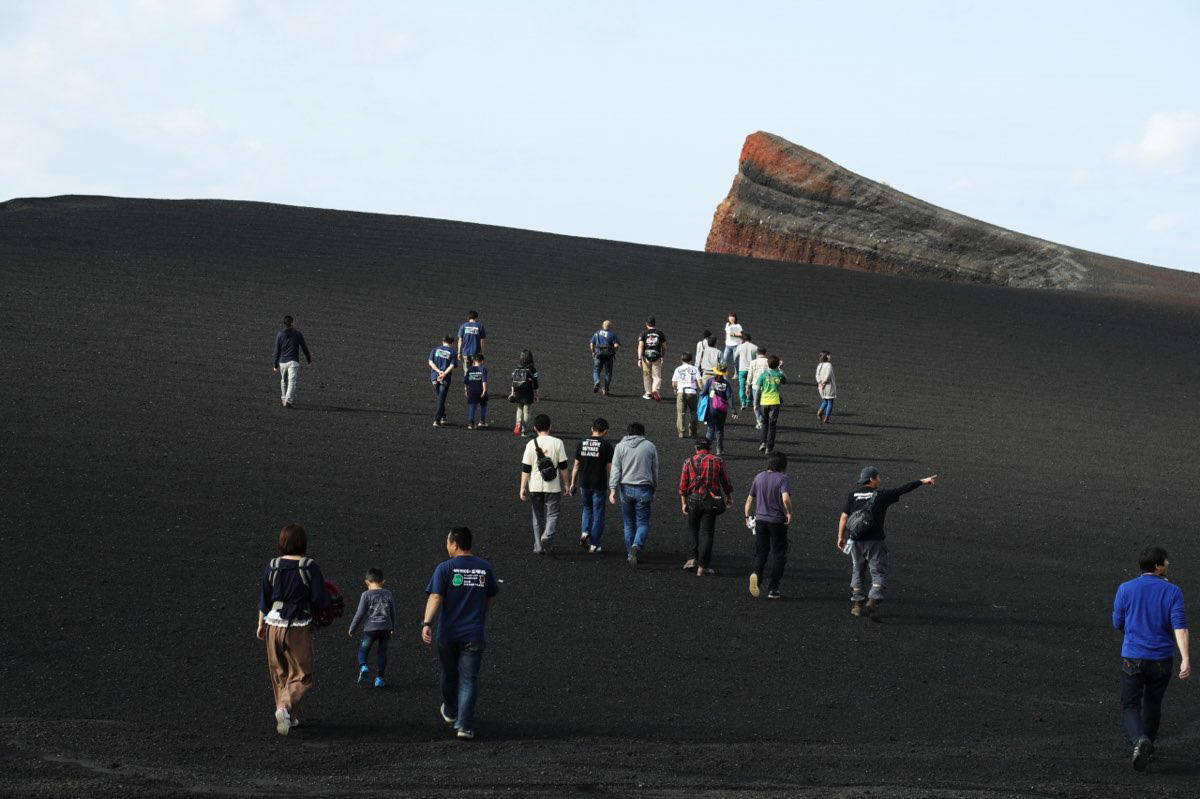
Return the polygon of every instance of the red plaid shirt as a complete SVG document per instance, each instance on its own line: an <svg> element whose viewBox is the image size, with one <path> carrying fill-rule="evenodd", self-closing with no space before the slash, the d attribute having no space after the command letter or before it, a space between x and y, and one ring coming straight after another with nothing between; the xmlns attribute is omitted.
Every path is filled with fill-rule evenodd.
<svg viewBox="0 0 1200 799"><path fill-rule="evenodd" d="M699 453L685 461L680 477L679 492L681 496L697 493L717 494L721 488L728 494L732 494L733 487L723 460L709 453Z"/></svg>

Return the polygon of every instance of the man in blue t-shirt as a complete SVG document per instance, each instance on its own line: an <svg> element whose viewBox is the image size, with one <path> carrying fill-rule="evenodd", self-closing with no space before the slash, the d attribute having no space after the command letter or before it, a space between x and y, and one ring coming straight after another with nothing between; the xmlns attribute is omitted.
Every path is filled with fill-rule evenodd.
<svg viewBox="0 0 1200 799"><path fill-rule="evenodd" d="M457 352L454 346L454 338L446 335L441 345L433 348L428 357L428 364L431 370L430 378L435 391L437 402L433 427L444 427L445 414L445 404L451 381L451 374L457 362Z"/></svg>
<svg viewBox="0 0 1200 799"><path fill-rule="evenodd" d="M468 320L461 325L458 331L457 344L458 358L464 369L470 366L472 356L479 354L484 354L484 345L486 334L484 327L479 320L479 312L471 309L468 313Z"/></svg>
<svg viewBox="0 0 1200 799"><path fill-rule="evenodd" d="M602 391L604 395L608 395L612 378L615 355L620 346L619 338L613 330L611 320L604 320L601 329L595 332L589 341L589 349L593 358L593 393ZM601 383L601 374L604 374L603 385Z"/></svg>
<svg viewBox="0 0 1200 799"><path fill-rule="evenodd" d="M472 554L472 531L466 527L457 527L451 530L446 540L446 550L450 557L436 568L426 589L428 596L422 627L422 640L427 645L434 641L433 624L438 621L436 637L441 671L442 702L440 711L444 721L455 726L457 738L467 740L474 738L473 719L477 695L477 679L486 642L486 613L498 589L491 565Z"/></svg>
<svg viewBox="0 0 1200 799"><path fill-rule="evenodd" d="M1171 675L1175 646L1179 648L1181 659L1179 677L1186 680L1190 674L1189 637L1182 590L1166 580L1169 561L1167 552L1160 547L1150 546L1139 557L1140 576L1119 585L1114 601L1112 620L1114 628L1123 632L1121 688L1121 702L1126 741L1133 746L1132 761L1134 769L1144 771L1153 751L1161 716L1161 703Z"/></svg>

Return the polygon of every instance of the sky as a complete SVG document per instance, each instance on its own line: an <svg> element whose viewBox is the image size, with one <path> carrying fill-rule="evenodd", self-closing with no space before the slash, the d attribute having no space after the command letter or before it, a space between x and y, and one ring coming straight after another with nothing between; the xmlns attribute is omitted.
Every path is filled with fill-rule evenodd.
<svg viewBox="0 0 1200 799"><path fill-rule="evenodd" d="M1164 266L1200 271L1200 4L1190 0L1059 2L846 2L563 0L556 2L309 2L303 0L0 0L0 199L66 194L240 199L449 219L702 250L715 210L730 188L744 137L762 129L814 150L844 167L951 210L1052 241Z"/></svg>

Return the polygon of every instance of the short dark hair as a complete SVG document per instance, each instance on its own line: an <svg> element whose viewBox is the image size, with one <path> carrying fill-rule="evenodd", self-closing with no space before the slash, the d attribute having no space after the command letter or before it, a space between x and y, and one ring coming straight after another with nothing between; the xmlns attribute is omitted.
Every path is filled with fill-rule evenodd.
<svg viewBox="0 0 1200 799"><path fill-rule="evenodd" d="M467 551L471 550L473 535L469 527L464 526L460 526L451 529L448 535L448 540L453 542L460 550Z"/></svg>
<svg viewBox="0 0 1200 799"><path fill-rule="evenodd" d="M1163 565L1168 559L1168 553L1161 547L1152 545L1145 548L1140 555L1138 561L1141 571L1145 573L1154 572L1157 567Z"/></svg>
<svg viewBox="0 0 1200 799"><path fill-rule="evenodd" d="M697 450L708 450L710 447L710 441L705 437L698 437L695 441L695 446Z"/></svg>
<svg viewBox="0 0 1200 799"><path fill-rule="evenodd" d="M278 541L278 549L281 555L305 555L307 548L307 534L304 528L298 524L290 524L282 528Z"/></svg>
<svg viewBox="0 0 1200 799"><path fill-rule="evenodd" d="M598 432L606 432L609 428L609 424L605 418L598 417L591 423L591 429Z"/></svg>
<svg viewBox="0 0 1200 799"><path fill-rule="evenodd" d="M705 328L702 334L701 338L705 340L709 339L712 335L712 330Z"/></svg>
<svg viewBox="0 0 1200 799"><path fill-rule="evenodd" d="M743 331L742 337L744 342L750 342L753 340L749 332Z"/></svg>
<svg viewBox="0 0 1200 799"><path fill-rule="evenodd" d="M448 335L444 337L443 342L445 344L450 345L455 343L455 339L452 335Z"/></svg>
<svg viewBox="0 0 1200 799"><path fill-rule="evenodd" d="M757 347L757 356L763 356L767 355L767 351L765 347Z"/></svg>
<svg viewBox="0 0 1200 799"><path fill-rule="evenodd" d="M545 432L551 430L551 418L546 414L542 413L534 417L533 421L534 429L539 432Z"/></svg>
<svg viewBox="0 0 1200 799"><path fill-rule="evenodd" d="M484 362L485 359L483 353L476 353L471 357L472 362L477 364Z"/></svg>
<svg viewBox="0 0 1200 799"><path fill-rule="evenodd" d="M691 352L684 352L681 356L681 361L688 363L691 363L693 359L693 356Z"/></svg>
<svg viewBox="0 0 1200 799"><path fill-rule="evenodd" d="M473 309L468 311L468 319L473 320L477 319L479 315L478 311Z"/></svg>
<svg viewBox="0 0 1200 799"><path fill-rule="evenodd" d="M291 315L285 315L282 320L284 327L289 327L293 324L294 320Z"/></svg>
<svg viewBox="0 0 1200 799"><path fill-rule="evenodd" d="M785 471L787 467L787 457L785 453L778 451L773 451L767 457L767 466L770 471L779 472Z"/></svg>
<svg viewBox="0 0 1200 799"><path fill-rule="evenodd" d="M820 354L820 362L829 362L831 354L828 350L823 350Z"/></svg>
<svg viewBox="0 0 1200 799"><path fill-rule="evenodd" d="M365 576L365 581L373 583L384 583L384 576L382 570L375 567L373 567L368 569Z"/></svg>
<svg viewBox="0 0 1200 799"><path fill-rule="evenodd" d="M654 316L649 316L646 320L646 326L651 327L655 326L656 320Z"/></svg>
<svg viewBox="0 0 1200 799"><path fill-rule="evenodd" d="M716 348L717 346L718 339L715 335L709 337L706 342L708 346Z"/></svg>
<svg viewBox="0 0 1200 799"><path fill-rule="evenodd" d="M645 433L645 428L640 422L634 421L627 426L627 434L643 436Z"/></svg>
<svg viewBox="0 0 1200 799"><path fill-rule="evenodd" d="M770 356L768 359L768 367L772 369L778 368L780 361L777 356Z"/></svg>

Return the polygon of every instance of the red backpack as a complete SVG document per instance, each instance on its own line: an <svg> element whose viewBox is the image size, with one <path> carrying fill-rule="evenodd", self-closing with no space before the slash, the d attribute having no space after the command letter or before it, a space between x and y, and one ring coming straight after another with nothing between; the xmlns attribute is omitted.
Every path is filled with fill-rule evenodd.
<svg viewBox="0 0 1200 799"><path fill-rule="evenodd" d="M345 605L344 595L339 586L331 580L325 580L325 587L330 599L329 605L325 608L308 608L318 626L330 626L334 620L344 615ZM313 561L305 556L298 561L298 567L299 575L305 587L310 587L310 579L308 567ZM275 558L270 563L270 580L272 587L276 586L280 562L283 558Z"/></svg>

